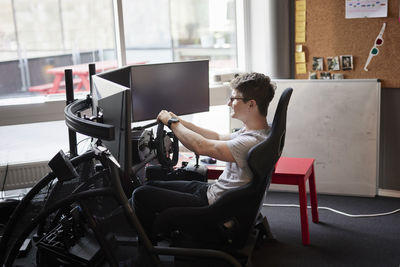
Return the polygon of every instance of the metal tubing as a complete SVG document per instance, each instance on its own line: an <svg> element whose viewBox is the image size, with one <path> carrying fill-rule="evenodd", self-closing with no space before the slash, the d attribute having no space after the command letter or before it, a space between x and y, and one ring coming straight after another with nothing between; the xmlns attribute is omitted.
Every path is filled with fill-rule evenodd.
<svg viewBox="0 0 400 267"><path fill-rule="evenodd" d="M95 75L96 73L96 68L94 63L90 63L92 64L89 64L89 74L90 90L90 95L92 95L93 89L92 79L92 75Z"/></svg>
<svg viewBox="0 0 400 267"><path fill-rule="evenodd" d="M73 76L72 69L65 69L64 73L65 73L66 96L66 105L68 105L74 101L73 80ZM69 148L71 157L73 157L77 155L77 141L76 132L70 129L68 129L69 141Z"/></svg>
<svg viewBox="0 0 400 267"><path fill-rule="evenodd" d="M74 101L73 82L73 76L72 69L65 69L64 73L65 77L66 95L66 99L67 101L66 106Z"/></svg>
<svg viewBox="0 0 400 267"><path fill-rule="evenodd" d="M124 190L121 185L121 179L119 170L116 164L116 160L111 156L106 156L105 159L106 163L104 164L107 165L110 172L110 178L114 193L117 200L122 207L128 221L133 228L136 229L139 238L148 252L150 252L150 256L156 266L162 266L158 255L153 252L154 248L139 219L136 215L125 194Z"/></svg>

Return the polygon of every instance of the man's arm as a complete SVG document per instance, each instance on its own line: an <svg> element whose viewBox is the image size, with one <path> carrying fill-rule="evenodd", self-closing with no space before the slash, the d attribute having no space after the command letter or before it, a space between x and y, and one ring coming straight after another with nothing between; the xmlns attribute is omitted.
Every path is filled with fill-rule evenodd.
<svg viewBox="0 0 400 267"><path fill-rule="evenodd" d="M230 135L228 134L220 134L214 131L200 127L179 117L179 121L188 129L194 132L199 134L204 137L208 139L217 140L228 140L230 139ZM178 117L178 116L171 112L168 113L173 117Z"/></svg>
<svg viewBox="0 0 400 267"><path fill-rule="evenodd" d="M171 129L179 140L185 147L199 155L204 155L212 157L222 161L231 162L235 162L231 152L225 140L218 140L207 138L201 134L185 126L185 122L179 122L171 124ZM167 124L172 115L165 111L161 111L157 119L165 124ZM203 133L207 136L211 131L207 132L207 130L196 126L199 131L205 130ZM212 137L216 135L211 135ZM189 124L192 126L193 124Z"/></svg>

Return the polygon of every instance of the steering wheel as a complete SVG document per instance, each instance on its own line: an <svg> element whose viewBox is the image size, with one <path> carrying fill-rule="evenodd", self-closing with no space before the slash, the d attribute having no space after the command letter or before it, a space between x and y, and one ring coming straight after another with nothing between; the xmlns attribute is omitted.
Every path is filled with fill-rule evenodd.
<svg viewBox="0 0 400 267"><path fill-rule="evenodd" d="M157 153L157 158L160 164L165 167L172 167L176 165L178 161L179 153L179 147L178 138L174 135L172 131L167 133L164 129L164 124L159 121L157 129L157 135L155 141ZM172 158L170 157L172 153Z"/></svg>

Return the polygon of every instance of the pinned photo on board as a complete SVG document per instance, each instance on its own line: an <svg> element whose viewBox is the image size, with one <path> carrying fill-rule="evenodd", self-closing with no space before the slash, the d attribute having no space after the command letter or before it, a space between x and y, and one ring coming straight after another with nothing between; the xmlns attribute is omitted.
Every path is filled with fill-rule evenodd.
<svg viewBox="0 0 400 267"><path fill-rule="evenodd" d="M351 55L342 55L344 56L340 56L341 68L343 70L352 70L353 68L353 56Z"/></svg>
<svg viewBox="0 0 400 267"><path fill-rule="evenodd" d="M310 80L315 79L317 79L317 73L315 72L309 72L309 78Z"/></svg>
<svg viewBox="0 0 400 267"><path fill-rule="evenodd" d="M320 79L324 80L328 80L331 79L331 73L329 72L320 72Z"/></svg>
<svg viewBox="0 0 400 267"><path fill-rule="evenodd" d="M321 57L313 57L312 66L312 70L317 71L322 71L323 69L323 58Z"/></svg>
<svg viewBox="0 0 400 267"><path fill-rule="evenodd" d="M333 57L327 57L327 62L328 70L332 71L333 70L340 70L339 59L339 57L337 56Z"/></svg>
<svg viewBox="0 0 400 267"><path fill-rule="evenodd" d="M331 76L333 76L333 79L338 80L344 79L344 75L341 73L335 73Z"/></svg>

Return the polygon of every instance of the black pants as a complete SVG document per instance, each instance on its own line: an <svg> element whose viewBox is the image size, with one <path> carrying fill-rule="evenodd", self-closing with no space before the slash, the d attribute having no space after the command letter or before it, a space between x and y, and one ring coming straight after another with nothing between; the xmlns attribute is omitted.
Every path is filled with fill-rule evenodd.
<svg viewBox="0 0 400 267"><path fill-rule="evenodd" d="M144 185L137 188L133 193L132 197L134 209L149 237L151 237L152 226L157 214L171 207L199 207L208 205L207 193L208 183L197 181L149 181Z"/></svg>

